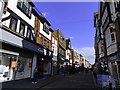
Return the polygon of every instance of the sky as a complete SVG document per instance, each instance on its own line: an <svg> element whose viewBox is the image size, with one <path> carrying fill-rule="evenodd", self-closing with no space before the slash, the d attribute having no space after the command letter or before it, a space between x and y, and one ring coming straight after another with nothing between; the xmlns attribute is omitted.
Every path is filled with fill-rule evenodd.
<svg viewBox="0 0 120 90"><path fill-rule="evenodd" d="M95 31L94 24L94 12L98 11L98 2L34 2L34 3L36 7L46 18L51 24L51 28L54 30L60 29L63 34L65 37L66 38L70 38L71 40L72 48L73 48L78 51L78 53L82 54L91 64L93 64L95 60L94 42Z"/></svg>

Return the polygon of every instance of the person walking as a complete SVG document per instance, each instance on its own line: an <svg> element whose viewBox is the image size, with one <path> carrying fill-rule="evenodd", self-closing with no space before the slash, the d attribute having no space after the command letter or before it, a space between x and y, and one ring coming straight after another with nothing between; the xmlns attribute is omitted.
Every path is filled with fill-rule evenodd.
<svg viewBox="0 0 120 90"><path fill-rule="evenodd" d="M36 67L33 72L33 76L32 83L37 83L38 73L38 72Z"/></svg>

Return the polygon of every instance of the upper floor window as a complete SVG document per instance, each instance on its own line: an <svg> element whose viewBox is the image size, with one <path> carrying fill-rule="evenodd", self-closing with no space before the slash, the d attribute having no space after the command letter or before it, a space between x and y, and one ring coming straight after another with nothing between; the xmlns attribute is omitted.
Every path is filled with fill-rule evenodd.
<svg viewBox="0 0 120 90"><path fill-rule="evenodd" d="M111 28L110 31L111 37L111 41L114 42L115 42L115 33L113 28Z"/></svg>
<svg viewBox="0 0 120 90"><path fill-rule="evenodd" d="M20 23L20 27L19 32L21 35L24 35L25 29L25 25L22 23Z"/></svg>
<svg viewBox="0 0 120 90"><path fill-rule="evenodd" d="M30 18L31 18L31 16L32 6L25 0L18 0L18 5L17 3L18 8Z"/></svg>
<svg viewBox="0 0 120 90"><path fill-rule="evenodd" d="M43 37L41 37L40 39L40 43L42 46L43 42Z"/></svg>
<svg viewBox="0 0 120 90"><path fill-rule="evenodd" d="M29 28L27 29L27 33L26 37L29 39L31 39L31 29Z"/></svg>
<svg viewBox="0 0 120 90"><path fill-rule="evenodd" d="M64 40L64 39L60 34L59 37L60 42L63 42Z"/></svg>
<svg viewBox="0 0 120 90"><path fill-rule="evenodd" d="M16 31L17 25L17 19L13 17L11 17L9 28L12 30Z"/></svg>
<svg viewBox="0 0 120 90"><path fill-rule="evenodd" d="M48 34L49 34L49 27L45 21L44 25L43 30L44 31Z"/></svg>
<svg viewBox="0 0 120 90"><path fill-rule="evenodd" d="M47 47L47 42L44 38L44 47Z"/></svg>
<svg viewBox="0 0 120 90"><path fill-rule="evenodd" d="M115 41L115 37L114 33L111 33L111 41L114 42Z"/></svg>

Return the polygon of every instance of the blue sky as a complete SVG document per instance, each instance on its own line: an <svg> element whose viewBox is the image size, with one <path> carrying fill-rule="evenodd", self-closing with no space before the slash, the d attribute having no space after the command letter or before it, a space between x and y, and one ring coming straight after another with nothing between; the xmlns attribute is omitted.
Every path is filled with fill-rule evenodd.
<svg viewBox="0 0 120 90"><path fill-rule="evenodd" d="M53 30L56 29L60 29L66 38L71 38L72 47L75 49L85 57L89 62L93 64L94 62L94 42L95 28L93 26L94 16L94 12L98 11L98 3L96 2L35 2L35 4L37 8L46 18L51 24L53 26L51 26Z"/></svg>

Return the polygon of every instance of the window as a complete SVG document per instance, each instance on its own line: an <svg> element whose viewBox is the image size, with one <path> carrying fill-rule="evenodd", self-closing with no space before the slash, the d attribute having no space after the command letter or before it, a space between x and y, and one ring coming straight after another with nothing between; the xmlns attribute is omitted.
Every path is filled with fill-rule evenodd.
<svg viewBox="0 0 120 90"><path fill-rule="evenodd" d="M31 33L31 40L34 41L35 41L35 39L33 33Z"/></svg>
<svg viewBox="0 0 120 90"><path fill-rule="evenodd" d="M48 35L49 33L49 27L45 21L43 31L45 31Z"/></svg>
<svg viewBox="0 0 120 90"><path fill-rule="evenodd" d="M47 47L49 48L49 40L47 43Z"/></svg>
<svg viewBox="0 0 120 90"><path fill-rule="evenodd" d="M112 28L110 28L111 37L111 41L114 42L115 40L115 30Z"/></svg>
<svg viewBox="0 0 120 90"><path fill-rule="evenodd" d="M18 0L18 2L17 7L24 13L29 17L31 17L32 6L25 0Z"/></svg>
<svg viewBox="0 0 120 90"><path fill-rule="evenodd" d="M47 47L47 42L44 38L44 47Z"/></svg>
<svg viewBox="0 0 120 90"><path fill-rule="evenodd" d="M22 23L20 23L20 27L19 32L21 35L24 35L25 27L26 26Z"/></svg>
<svg viewBox="0 0 120 90"><path fill-rule="evenodd" d="M111 33L111 41L114 42L115 40L115 38L114 33Z"/></svg>
<svg viewBox="0 0 120 90"><path fill-rule="evenodd" d="M28 28L26 37L30 39L31 39L31 30L32 29Z"/></svg>
<svg viewBox="0 0 120 90"><path fill-rule="evenodd" d="M43 38L41 36L40 41L41 46L43 43Z"/></svg>
<svg viewBox="0 0 120 90"><path fill-rule="evenodd" d="M10 21L10 26L9 27L11 30L16 31L17 23L17 19L13 17L12 17Z"/></svg>

